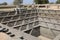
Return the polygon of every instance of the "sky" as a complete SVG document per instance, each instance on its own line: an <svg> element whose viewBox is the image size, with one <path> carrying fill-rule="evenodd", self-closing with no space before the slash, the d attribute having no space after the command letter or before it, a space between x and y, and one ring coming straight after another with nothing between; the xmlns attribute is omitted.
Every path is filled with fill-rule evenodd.
<svg viewBox="0 0 60 40"><path fill-rule="evenodd" d="M14 0L0 0L0 3L7 2L8 4L12 4ZM33 0L23 0L23 4L33 4ZM48 0L51 2L55 2L57 0Z"/></svg>

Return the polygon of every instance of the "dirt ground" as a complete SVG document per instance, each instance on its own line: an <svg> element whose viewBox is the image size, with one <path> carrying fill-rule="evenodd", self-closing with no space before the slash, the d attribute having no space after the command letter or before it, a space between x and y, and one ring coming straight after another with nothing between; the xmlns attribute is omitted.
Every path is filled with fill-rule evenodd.
<svg viewBox="0 0 60 40"><path fill-rule="evenodd" d="M10 38L7 34L0 32L0 40L12 40Z"/></svg>

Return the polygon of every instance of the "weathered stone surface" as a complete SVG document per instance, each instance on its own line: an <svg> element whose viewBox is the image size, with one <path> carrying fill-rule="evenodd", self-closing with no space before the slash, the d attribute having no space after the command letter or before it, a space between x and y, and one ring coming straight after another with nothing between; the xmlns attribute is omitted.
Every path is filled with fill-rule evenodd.
<svg viewBox="0 0 60 40"><path fill-rule="evenodd" d="M0 10L1 12L0 12L0 22L1 24L0 24L1 26L4 24L6 27L3 27L3 28L8 28L13 34L9 36L12 37L15 36L13 39L15 40L19 40L19 37L22 37L23 34L24 38L26 38L27 40L39 40L36 37L33 37L39 34L39 37L41 35L45 36L45 37L47 37L47 38L51 38L51 39L55 38L57 35L60 34L60 18L59 18L60 17L60 5L59 4L58 5L56 5L55 4L54 5L52 4L51 6L50 4L43 4L42 5L40 4L39 6L37 3L36 5L20 5L20 6L6 6L4 7L4 6L0 6L1 9ZM24 33L24 31L27 31L27 30L32 30L29 32L29 34ZM34 28L39 27L38 30ZM31 35L31 32L33 32L33 34ZM6 34L10 34L10 32ZM42 6L44 6L43 8ZM39 33L39 31L41 32ZM3 31L6 32L6 31ZM34 36L31 36L34 35ZM39 29L39 28L41 28ZM36 32L38 32L36 33ZM14 34L16 34L14 35ZM37 34L35 35L35 34ZM23 33L22 32L23 32ZM16 35L16 36L15 35Z"/></svg>

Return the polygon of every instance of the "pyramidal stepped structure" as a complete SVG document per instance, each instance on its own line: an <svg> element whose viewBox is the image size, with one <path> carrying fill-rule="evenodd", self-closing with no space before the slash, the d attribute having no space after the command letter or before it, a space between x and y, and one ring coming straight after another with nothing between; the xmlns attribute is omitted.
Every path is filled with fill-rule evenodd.
<svg viewBox="0 0 60 40"><path fill-rule="evenodd" d="M57 4L36 4L34 5L21 5L17 6L19 5L15 6L17 5L9 6L8 5L4 6L5 5L0 6L0 33L6 34L8 37L5 38L10 38L6 40L60 40L60 5L59 4L55 5Z"/></svg>

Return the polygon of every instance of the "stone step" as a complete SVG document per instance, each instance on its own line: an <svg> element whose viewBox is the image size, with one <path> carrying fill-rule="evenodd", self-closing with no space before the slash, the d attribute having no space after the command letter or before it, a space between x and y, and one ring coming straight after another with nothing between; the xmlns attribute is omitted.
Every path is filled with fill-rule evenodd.
<svg viewBox="0 0 60 40"><path fill-rule="evenodd" d="M20 36L21 38L23 35L24 40L26 39L27 40L40 40L38 38L33 36L20 31L7 26L0 23L0 27L1 25L3 29L4 28L9 29L9 32L13 33L10 35L9 36L14 39L21 40Z"/></svg>
<svg viewBox="0 0 60 40"><path fill-rule="evenodd" d="M41 35L38 37L40 40L53 40L51 39L50 39Z"/></svg>

